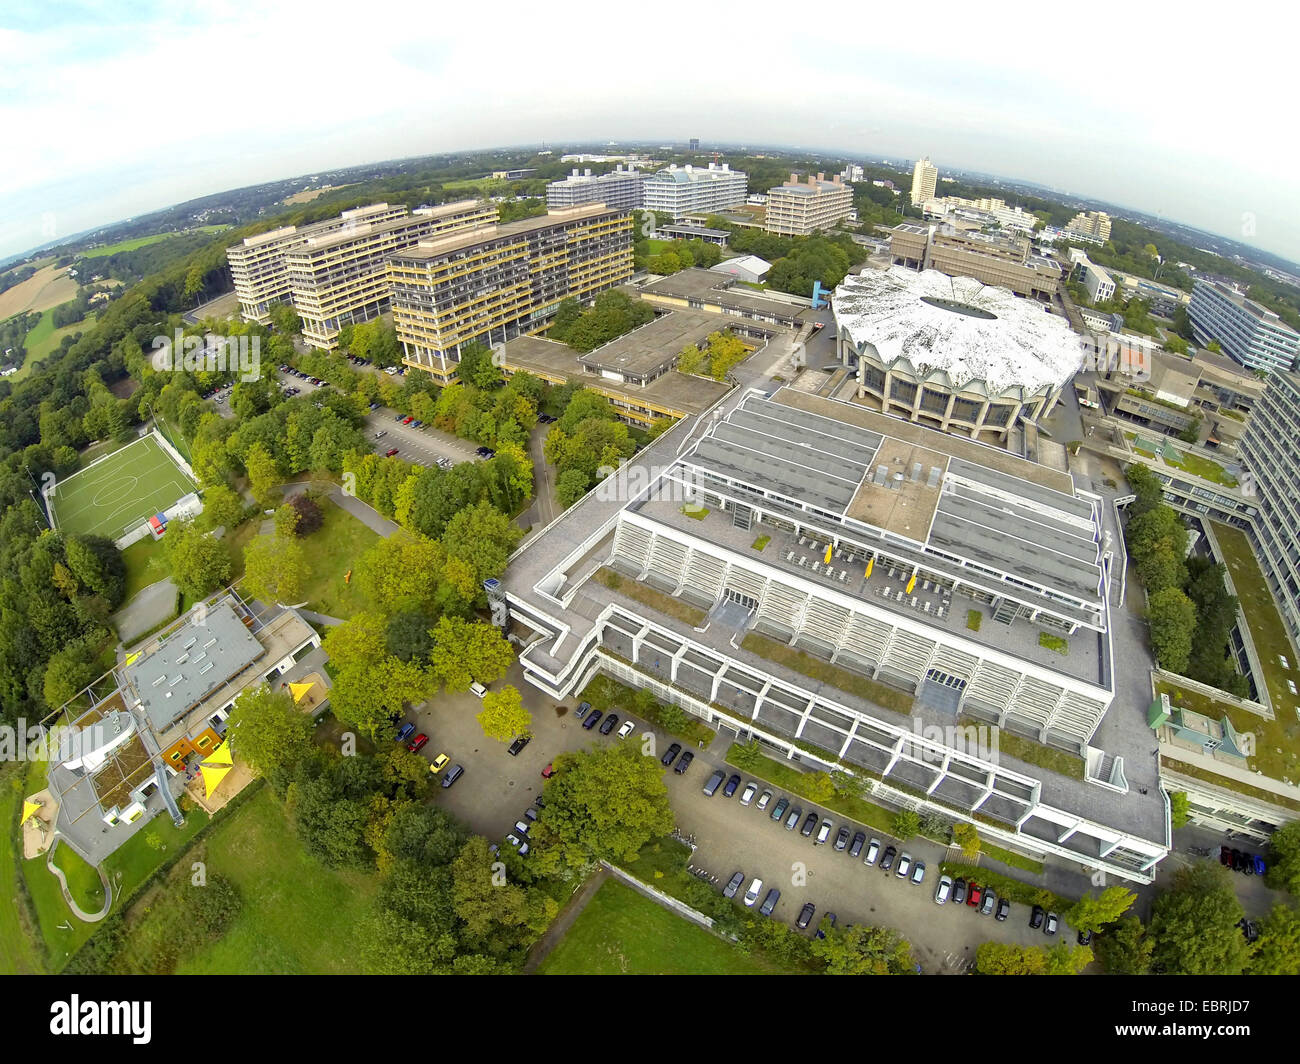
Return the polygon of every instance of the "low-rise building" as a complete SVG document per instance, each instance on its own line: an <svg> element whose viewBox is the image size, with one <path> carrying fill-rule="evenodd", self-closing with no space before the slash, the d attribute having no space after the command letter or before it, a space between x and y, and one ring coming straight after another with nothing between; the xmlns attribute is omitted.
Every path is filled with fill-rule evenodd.
<svg viewBox="0 0 1300 1064"><path fill-rule="evenodd" d="M674 240L689 240L698 239L704 242L720 247L725 247L730 236L729 230L716 229L694 224L675 223L657 228L655 232L656 237Z"/></svg>
<svg viewBox="0 0 1300 1064"><path fill-rule="evenodd" d="M713 272L720 273L753 284L760 284L766 279L772 264L757 256L751 255L743 255L722 261L709 269Z"/></svg>
<svg viewBox="0 0 1300 1064"><path fill-rule="evenodd" d="M1028 239L981 233L963 233L953 227L904 223L891 230L890 251L893 264L917 270L935 269L951 276L970 276L986 284L1004 287L1019 295L1047 300L1058 291L1062 279L1060 266L1053 261L1033 253Z"/></svg>

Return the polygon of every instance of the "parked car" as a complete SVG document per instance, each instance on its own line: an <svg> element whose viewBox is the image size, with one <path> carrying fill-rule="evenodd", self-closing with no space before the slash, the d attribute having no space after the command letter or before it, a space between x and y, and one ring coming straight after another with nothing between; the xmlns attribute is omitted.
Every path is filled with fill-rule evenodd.
<svg viewBox="0 0 1300 1064"><path fill-rule="evenodd" d="M952 893L953 879L945 874L940 876L936 889L934 897L935 904L944 905L950 900Z"/></svg>
<svg viewBox="0 0 1300 1064"><path fill-rule="evenodd" d="M515 822L514 829L516 834L527 835L531 827L531 822L522 819Z"/></svg>
<svg viewBox="0 0 1300 1064"><path fill-rule="evenodd" d="M1257 941L1259 937L1259 925L1255 922L1245 918L1238 922L1236 926L1242 931L1243 935L1248 943L1253 943Z"/></svg>
<svg viewBox="0 0 1300 1064"><path fill-rule="evenodd" d="M617 734L620 739L625 738L634 730L635 722L629 719L624 721L620 727Z"/></svg>
<svg viewBox="0 0 1300 1064"><path fill-rule="evenodd" d="M460 764L455 764L442 779L441 786L444 788L449 788L463 775L465 770Z"/></svg>
<svg viewBox="0 0 1300 1064"><path fill-rule="evenodd" d="M765 810L773 797L771 790L765 790L758 800L756 804L757 809L761 810Z"/></svg>
<svg viewBox="0 0 1300 1064"><path fill-rule="evenodd" d="M1044 934L1051 936L1057 934L1059 919L1057 913L1048 911L1046 915L1046 919L1043 928Z"/></svg>
<svg viewBox="0 0 1300 1064"><path fill-rule="evenodd" d="M450 459L443 457L439 457L436 461L436 465L443 470L449 470L454 466Z"/></svg>
<svg viewBox="0 0 1300 1064"><path fill-rule="evenodd" d="M881 848L881 844L878 839L872 838L868 846L864 859L864 864L871 866L875 865L880 854Z"/></svg>
<svg viewBox="0 0 1300 1064"><path fill-rule="evenodd" d="M751 781L746 786L739 800L741 806L749 806L757 792L757 784Z"/></svg>
<svg viewBox="0 0 1300 1064"><path fill-rule="evenodd" d="M1045 910L1039 905L1036 904L1032 907L1030 920L1028 926L1032 929L1040 929L1044 922L1046 914Z"/></svg>
<svg viewBox="0 0 1300 1064"><path fill-rule="evenodd" d="M599 728L599 734L604 735L609 735L618 724L619 718L616 714L608 713Z"/></svg>
<svg viewBox="0 0 1300 1064"><path fill-rule="evenodd" d="M834 849L838 852L842 852L847 848L849 837L849 829L845 826L840 829L836 836L834 844Z"/></svg>
<svg viewBox="0 0 1300 1064"><path fill-rule="evenodd" d="M392 457L398 454L398 448L391 448L385 452L385 457Z"/></svg>
<svg viewBox="0 0 1300 1064"><path fill-rule="evenodd" d="M524 818L532 822L536 822L539 816L539 811L535 806L531 806L525 810Z"/></svg>
<svg viewBox="0 0 1300 1064"><path fill-rule="evenodd" d="M408 415L403 418L401 424L405 425L409 425L414 421L413 417Z"/></svg>
<svg viewBox="0 0 1300 1064"><path fill-rule="evenodd" d="M440 772L446 767L449 762L448 755L439 753L431 762L430 769L431 773L435 775Z"/></svg>
<svg viewBox="0 0 1300 1064"><path fill-rule="evenodd" d="M744 872L737 871L733 876L723 890L724 897L729 899L734 898L738 890L744 879Z"/></svg>
<svg viewBox="0 0 1300 1064"><path fill-rule="evenodd" d="M723 789L723 796L729 798L733 796L739 786L741 778L738 774L733 774L728 780Z"/></svg>
<svg viewBox="0 0 1300 1064"><path fill-rule="evenodd" d="M1076 940L1079 945L1084 946L1090 946L1093 939L1093 932L1090 930L1078 930L1076 933Z"/></svg>
<svg viewBox="0 0 1300 1064"><path fill-rule="evenodd" d="M987 916L992 915L994 911L997 899L995 892L990 889L985 889L983 899L979 911L980 915Z"/></svg>
<svg viewBox="0 0 1300 1064"><path fill-rule="evenodd" d="M754 878L744 896L743 901L744 905L748 907L752 907L758 899L763 887L762 879Z"/></svg>
<svg viewBox="0 0 1300 1064"><path fill-rule="evenodd" d="M832 929L836 926L837 918L836 913L830 912L825 915L819 924L814 937L818 939L824 939L826 936L826 927Z"/></svg>
<svg viewBox="0 0 1300 1064"><path fill-rule="evenodd" d="M408 750L413 753L417 753L427 744L428 740L427 734L421 733L409 744Z"/></svg>
<svg viewBox="0 0 1300 1064"><path fill-rule="evenodd" d="M849 855L853 858L859 857L864 846L866 838L864 832L858 831L854 835L849 847Z"/></svg>
<svg viewBox="0 0 1300 1064"><path fill-rule="evenodd" d="M912 858L910 854L903 852L898 856L897 867L895 873L898 878L905 878L910 874L912 862Z"/></svg>
<svg viewBox="0 0 1300 1064"><path fill-rule="evenodd" d="M997 901L997 907L994 916L997 921L1004 921L1008 918L1011 906L1009 900L1005 897L999 897Z"/></svg>
<svg viewBox="0 0 1300 1064"><path fill-rule="evenodd" d="M517 756L527 745L531 737L527 735L520 735L512 742L508 748L508 753L512 756Z"/></svg>
<svg viewBox="0 0 1300 1064"><path fill-rule="evenodd" d="M707 796L712 797L725 778L725 773L721 770L715 770L708 779L703 788L703 793Z"/></svg>
<svg viewBox="0 0 1300 1064"><path fill-rule="evenodd" d="M666 767L670 766L681 751L681 744L674 742L670 746L661 759L661 764Z"/></svg>
<svg viewBox="0 0 1300 1064"><path fill-rule="evenodd" d="M911 876L911 882L915 885L920 885L923 881L926 869L925 862L918 861L914 864Z"/></svg>
<svg viewBox="0 0 1300 1064"><path fill-rule="evenodd" d="M411 423L413 428L417 428L418 429L423 427L423 421L416 419Z"/></svg>
<svg viewBox="0 0 1300 1064"><path fill-rule="evenodd" d="M895 858L897 855L897 849L892 845L886 848L880 860L880 867L883 871L888 872L893 868Z"/></svg>
<svg viewBox="0 0 1300 1064"><path fill-rule="evenodd" d="M599 722L602 716L602 712L598 710L594 710L586 716L582 723L583 730L592 730Z"/></svg>
<svg viewBox="0 0 1300 1064"><path fill-rule="evenodd" d="M1231 866L1234 871L1242 871L1244 865L1245 855L1239 850L1235 848L1231 850Z"/></svg>
<svg viewBox="0 0 1300 1064"><path fill-rule="evenodd" d="M788 798L782 797L777 802L770 816L773 821L782 821L790 804Z"/></svg>
<svg viewBox="0 0 1300 1064"><path fill-rule="evenodd" d="M529 844L512 833L505 836L505 841L516 849L520 856L526 855L530 849Z"/></svg>
<svg viewBox="0 0 1300 1064"><path fill-rule="evenodd" d="M807 815L800 830L802 836L806 838L811 836L817 825L818 821L818 816L816 812L810 812Z"/></svg>
<svg viewBox="0 0 1300 1064"><path fill-rule="evenodd" d="M803 812L801 807L796 806L792 808L786 818L785 826L787 830L793 830L797 827L802 816Z"/></svg>
<svg viewBox="0 0 1300 1064"><path fill-rule="evenodd" d="M775 888L771 888L768 892L760 908L761 915L770 916L779 900L780 896L780 891Z"/></svg>
<svg viewBox="0 0 1300 1064"><path fill-rule="evenodd" d="M542 771L541 776L545 779L551 778L554 774L553 763L548 763Z"/></svg>
<svg viewBox="0 0 1300 1064"><path fill-rule="evenodd" d="M1232 867L1232 849L1225 845L1220 848L1219 858L1221 865L1230 868Z"/></svg>
<svg viewBox="0 0 1300 1064"><path fill-rule="evenodd" d="M404 415L397 413L394 420L398 423L402 423L403 421Z"/></svg>
<svg viewBox="0 0 1300 1064"><path fill-rule="evenodd" d="M495 451L492 449L485 446L476 447L476 454L480 457L486 460L495 456Z"/></svg>
<svg viewBox="0 0 1300 1064"><path fill-rule="evenodd" d="M471 683L470 690L476 697L483 698L487 692L486 686L476 681Z"/></svg>
<svg viewBox="0 0 1300 1064"><path fill-rule="evenodd" d="M1258 855L1252 855L1252 861L1254 874L1262 876L1267 872L1267 866L1263 859Z"/></svg>
<svg viewBox="0 0 1300 1064"><path fill-rule="evenodd" d="M967 895L967 882L962 878L955 878L953 885L952 901L956 904L960 905L965 903Z"/></svg>
<svg viewBox="0 0 1300 1064"><path fill-rule="evenodd" d="M398 732L396 738L396 742L400 744L405 744L415 730L415 724L407 722Z"/></svg>
<svg viewBox="0 0 1300 1064"><path fill-rule="evenodd" d="M694 759L694 753L690 751L685 751L682 755L674 769L675 774L684 774Z"/></svg>
<svg viewBox="0 0 1300 1064"><path fill-rule="evenodd" d="M814 840L814 845L823 845L828 841L833 825L829 818L823 818L817 830L816 836Z"/></svg>
<svg viewBox="0 0 1300 1064"><path fill-rule="evenodd" d="M978 908L982 900L983 888L978 884L972 881L968 885L968 892L966 904L970 907Z"/></svg>
<svg viewBox="0 0 1300 1064"><path fill-rule="evenodd" d="M813 903L809 902L804 904L797 919L797 925L799 929L806 929L811 921L816 911Z"/></svg>
<svg viewBox="0 0 1300 1064"><path fill-rule="evenodd" d="M591 708L591 704L585 701L580 703L575 711L574 717L575 721L580 721Z"/></svg>

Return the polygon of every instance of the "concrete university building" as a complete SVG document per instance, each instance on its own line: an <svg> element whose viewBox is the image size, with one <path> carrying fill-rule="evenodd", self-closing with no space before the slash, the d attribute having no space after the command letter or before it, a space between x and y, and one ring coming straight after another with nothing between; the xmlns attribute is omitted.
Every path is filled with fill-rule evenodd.
<svg viewBox="0 0 1300 1064"><path fill-rule="evenodd" d="M1052 854L1136 882L1147 882L1169 848L1167 804L1159 787L1142 706L1106 723L1115 693L1108 597L1113 523L1100 498L1077 488L1068 474L844 402L784 387L774 392L737 388L706 414L677 424L524 545L515 555L499 590L528 681L557 699L567 699L599 672L633 685L791 761L860 775L875 802L976 821L982 836L1040 857ZM1045 770L995 750L990 727L1080 756L1083 779ZM1044 640L1068 647L1068 654L1046 649Z"/></svg>
<svg viewBox="0 0 1300 1064"><path fill-rule="evenodd" d="M547 184L547 204L549 209L562 209L597 202L612 208L623 209L641 208L643 204L645 175L630 167L626 170L620 163L615 170L595 176L589 168L582 174L575 167L570 176Z"/></svg>
<svg viewBox="0 0 1300 1064"><path fill-rule="evenodd" d="M949 224L929 225L902 223L890 231L890 256L893 264L918 270L935 269L953 276L962 275L972 277L987 284L1002 286L1021 296L1047 301L1058 291L1062 278L1061 267L1051 259L1033 252L1031 243L1027 237L965 231Z"/></svg>
<svg viewBox="0 0 1300 1064"><path fill-rule="evenodd" d="M669 214L675 222L692 213L713 213L745 203L747 192L747 174L732 170L728 164L710 163L707 168L674 164L646 177L644 188L644 208Z"/></svg>
<svg viewBox="0 0 1300 1064"><path fill-rule="evenodd" d="M629 279L633 273L632 214L596 203L552 212L545 215L428 240L390 257L388 271L395 329L404 349L404 364L428 371L444 386L453 380L463 344L475 341L490 345L543 329L566 297L586 300Z"/></svg>
<svg viewBox="0 0 1300 1064"><path fill-rule="evenodd" d="M822 173L801 182L797 174L792 173L787 183L769 190L766 213L765 230L775 234L789 236L806 236L818 231L831 229L840 221L848 217L853 208L853 189L837 175L829 182Z"/></svg>
<svg viewBox="0 0 1300 1064"><path fill-rule="evenodd" d="M1080 367L1083 350L1063 317L1044 313L1040 305L969 277L950 277L933 269L918 273L899 266L884 271L868 269L847 277L835 290L833 304L841 363L858 369L858 396L879 410L947 431L1005 444L1013 428L1021 421L1037 422L1052 411L1064 386Z"/></svg>

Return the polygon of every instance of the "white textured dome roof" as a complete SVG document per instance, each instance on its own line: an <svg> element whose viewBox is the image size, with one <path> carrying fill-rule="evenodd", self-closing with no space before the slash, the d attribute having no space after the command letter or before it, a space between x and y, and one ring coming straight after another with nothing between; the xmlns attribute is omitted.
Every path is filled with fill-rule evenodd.
<svg viewBox="0 0 1300 1064"><path fill-rule="evenodd" d="M987 285L971 277L947 275L937 270L915 271L898 265L883 271L869 269L847 278L835 289L833 306L836 323L856 345L871 344L885 367L904 359L922 376L942 371L956 390L975 380L983 381L992 394L1019 387L1029 393L1062 386L1080 369L1084 348L1062 317L1047 313L1038 301L1016 296L1007 288Z"/></svg>

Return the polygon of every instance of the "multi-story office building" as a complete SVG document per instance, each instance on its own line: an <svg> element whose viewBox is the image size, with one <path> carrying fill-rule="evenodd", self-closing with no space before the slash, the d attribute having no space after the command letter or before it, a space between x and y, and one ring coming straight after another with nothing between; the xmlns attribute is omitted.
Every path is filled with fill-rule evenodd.
<svg viewBox="0 0 1300 1064"><path fill-rule="evenodd" d="M1268 371L1294 369L1300 353L1300 334L1283 322L1276 313L1221 283L1196 280L1188 309L1188 313L1197 342L1203 344L1216 339L1224 352L1243 365L1255 370Z"/></svg>
<svg viewBox="0 0 1300 1064"><path fill-rule="evenodd" d="M1283 622L1294 645L1300 646L1300 376L1287 372L1272 373L1262 399L1256 406L1239 447L1258 509L1252 526L1248 528L1262 570L1279 607Z"/></svg>
<svg viewBox="0 0 1300 1064"><path fill-rule="evenodd" d="M428 240L391 257L388 270L394 322L407 365L423 369L445 384L453 380L462 344L474 341L492 344L543 328L565 298L585 300L628 279L633 274L632 213L590 204L509 223Z"/></svg>
<svg viewBox="0 0 1300 1064"><path fill-rule="evenodd" d="M732 170L727 163L711 163L706 167L672 165L647 176L644 186L644 205L646 209L669 214L675 222L692 213L712 213L746 203L747 175L740 171Z"/></svg>
<svg viewBox="0 0 1300 1064"><path fill-rule="evenodd" d="M405 217L407 213L405 206L379 203L344 211L338 217L302 227L289 226L248 237L227 249L227 257L239 302L243 320L269 324L269 308L276 303L292 304L292 292L287 269L286 254L310 239L358 226L381 224Z"/></svg>
<svg viewBox="0 0 1300 1064"><path fill-rule="evenodd" d="M820 230L828 230L848 216L853 209L853 189L841 180L839 175L828 181L821 172L814 178L810 175L806 182L800 180L797 174L792 173L788 181L769 190L765 226L767 232L788 236L805 236Z"/></svg>
<svg viewBox="0 0 1300 1064"><path fill-rule="evenodd" d="M1111 220L1107 213L1096 211L1078 212L1065 228L1064 234L1066 238L1099 245L1103 245L1109 240L1111 229Z"/></svg>
<svg viewBox="0 0 1300 1064"><path fill-rule="evenodd" d="M1024 233L1032 233L1038 223L1038 218L1018 206L1012 207L999 198L982 198L974 200L956 196L947 196L926 201L922 206L923 214L926 218L943 220L952 216L975 218L987 224L994 225Z"/></svg>
<svg viewBox="0 0 1300 1064"><path fill-rule="evenodd" d="M527 680L555 699L566 699L599 672L650 691L657 697L807 767L856 773L886 805L979 820L981 835L1016 849L1059 858L1146 883L1168 848L1168 819L1143 721L1108 719L1115 692L1109 605L1111 519L1100 498L1080 490L1067 474L961 439L787 387L775 392L739 390L710 411L707 422L678 425L633 458L603 490L599 486L528 543L512 561L497 593L524 648L518 658ZM1067 777L982 746L962 724L992 726L1084 757L1083 778ZM1042 652L1043 632L1067 641L1069 654Z"/></svg>
<svg viewBox="0 0 1300 1064"><path fill-rule="evenodd" d="M371 320L389 307L387 261L390 256L415 245L422 239L493 224L497 218L497 208L491 203L469 200L416 210L411 215L384 222L360 224L314 236L286 251L285 258L293 304L302 320L302 335L315 346L327 350L334 348L341 327Z"/></svg>
<svg viewBox="0 0 1300 1064"><path fill-rule="evenodd" d="M911 194L911 202L913 206L920 206L930 200L935 198L938 176L938 170L927 157L918 160L914 167Z"/></svg>
<svg viewBox="0 0 1300 1064"><path fill-rule="evenodd" d="M841 363L858 366L858 397L895 416L973 438L1003 443L1021 421L1036 422L1053 410L1063 386L1079 369L1083 350L1062 316L1044 314L1036 304L968 277L951 278L933 270L917 273L895 266L884 272L872 269L847 277L835 291L833 304Z"/></svg>
<svg viewBox="0 0 1300 1064"><path fill-rule="evenodd" d="M631 168L625 169L620 163L615 170L599 175L593 175L590 168L581 173L575 168L568 177L547 184L547 203L549 209L564 209L588 203L602 203L610 208L623 209L642 208L644 200L644 183L647 176Z"/></svg>
<svg viewBox="0 0 1300 1064"><path fill-rule="evenodd" d="M1151 314L1171 319L1180 305L1187 306L1190 302L1191 294L1175 287L1134 275L1120 274L1118 280L1121 295L1126 301L1132 298L1138 298L1148 303Z"/></svg>
<svg viewBox="0 0 1300 1064"><path fill-rule="evenodd" d="M1084 254L1077 249L1071 249L1070 256L1073 263L1072 276L1076 281L1081 281L1088 295L1089 301L1095 305L1099 303L1108 301L1114 297L1116 290L1115 281L1108 272L1095 264Z"/></svg>
<svg viewBox="0 0 1300 1064"><path fill-rule="evenodd" d="M846 183L853 183L862 182L865 177L865 172L863 167L858 164L847 164L840 176L842 181Z"/></svg>
<svg viewBox="0 0 1300 1064"><path fill-rule="evenodd" d="M936 269L951 276L966 275L988 284L1008 288L1018 295L1048 300L1058 291L1062 277L1060 267L1054 261L1033 253L1027 238L981 233L964 233L951 226L926 226L905 222L891 230L890 251L893 264L919 270Z"/></svg>

